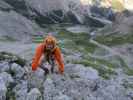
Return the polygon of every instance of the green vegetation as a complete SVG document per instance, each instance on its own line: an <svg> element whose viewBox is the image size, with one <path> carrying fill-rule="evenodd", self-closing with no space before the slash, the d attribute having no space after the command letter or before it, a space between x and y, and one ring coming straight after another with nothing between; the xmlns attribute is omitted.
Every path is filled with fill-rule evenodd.
<svg viewBox="0 0 133 100"><path fill-rule="evenodd" d="M7 41L11 42L18 41L12 37L6 36L2 36L1 38L0 36L0 41L2 41L6 42Z"/></svg>
<svg viewBox="0 0 133 100"><path fill-rule="evenodd" d="M88 52L93 52L94 51L96 46L90 43L89 40L90 37L88 33L73 33L65 30L61 30L57 36L58 39L63 40L65 39L66 41L66 39L71 41L68 42L67 40L64 44L65 44L65 48L66 48L70 49L75 48L75 50L79 50L80 52L80 48L84 48L84 50L86 50Z"/></svg>
<svg viewBox="0 0 133 100"><path fill-rule="evenodd" d="M119 57L119 60L123 70L127 75L132 76L133 74L133 69L132 68L128 68L130 67L125 63L125 61Z"/></svg>
<svg viewBox="0 0 133 100"><path fill-rule="evenodd" d="M12 83L11 82L7 88L6 96L6 100L16 100L15 94L12 89L14 88L12 87L14 87Z"/></svg>
<svg viewBox="0 0 133 100"><path fill-rule="evenodd" d="M9 62L14 62L22 66L24 66L26 64L26 60L23 59L19 57L18 56L11 53L4 52L0 52L0 62L2 60L11 61Z"/></svg>
<svg viewBox="0 0 133 100"><path fill-rule="evenodd" d="M109 79L110 77L110 75L115 74L115 72L113 68L100 63L101 62L96 61L92 61L94 62L87 60L84 59L80 61L76 61L72 63L78 64L82 64L87 67L91 67L95 69L99 72L99 75L106 79Z"/></svg>
<svg viewBox="0 0 133 100"><path fill-rule="evenodd" d="M32 41L32 42L36 43L40 43L43 42L43 37L38 36L40 37L37 36L33 38Z"/></svg>
<svg viewBox="0 0 133 100"><path fill-rule="evenodd" d="M97 41L100 43L110 46L119 45L127 43L133 43L133 34L120 35L116 35L117 33L114 35L107 36L109 35L105 36L99 36L96 38L96 42Z"/></svg>
<svg viewBox="0 0 133 100"><path fill-rule="evenodd" d="M126 68L126 74L130 76L133 76L133 69L129 68Z"/></svg>

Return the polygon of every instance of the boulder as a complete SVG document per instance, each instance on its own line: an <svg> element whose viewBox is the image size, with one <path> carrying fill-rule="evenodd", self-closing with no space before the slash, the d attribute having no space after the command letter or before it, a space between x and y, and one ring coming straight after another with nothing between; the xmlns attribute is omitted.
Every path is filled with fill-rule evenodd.
<svg viewBox="0 0 133 100"><path fill-rule="evenodd" d="M5 83L2 77L0 77L0 100L6 100L6 96L7 88Z"/></svg>
<svg viewBox="0 0 133 100"><path fill-rule="evenodd" d="M37 25L26 18L19 14L14 11L11 10L10 12L5 12L0 10L0 16L1 14L0 19L0 36L6 37L6 36L10 37L10 40L25 40L25 41L30 39L30 37L29 36L36 33L36 31L34 29L39 26L37 26Z"/></svg>
<svg viewBox="0 0 133 100"><path fill-rule="evenodd" d="M11 71L15 74L13 76L15 77L13 78L20 79L24 76L25 72L24 68L23 68L19 65L15 63L14 62L11 66Z"/></svg>
<svg viewBox="0 0 133 100"><path fill-rule="evenodd" d="M78 64L77 65L73 64L67 64L65 68L65 72L67 73L72 77L78 77L82 79L93 80L95 80L99 78L99 76L97 70L94 69L90 67L86 67L82 65Z"/></svg>
<svg viewBox="0 0 133 100"><path fill-rule="evenodd" d="M53 79L52 81L49 77L48 80L47 78L43 85L44 90L43 91L43 98L46 100L52 100L54 96L55 97L58 96L60 91L59 92L56 88L55 90L55 87L53 83Z"/></svg>
<svg viewBox="0 0 133 100"><path fill-rule="evenodd" d="M10 67L8 62L6 62L4 61L0 63L0 72L5 72L9 71L9 69Z"/></svg>
<svg viewBox="0 0 133 100"><path fill-rule="evenodd" d="M4 11L9 11L13 9L12 6L2 0L0 2L0 9Z"/></svg>
<svg viewBox="0 0 133 100"><path fill-rule="evenodd" d="M26 100L28 92L28 85L27 81L22 81L21 83L17 84L15 88L12 90L14 91L16 100Z"/></svg>
<svg viewBox="0 0 133 100"><path fill-rule="evenodd" d="M43 84L44 80L45 82L46 77L44 73L45 73L44 70L43 70L40 68L38 68L37 71L33 72L31 72L30 76L29 74L28 80L30 84L31 88L42 88Z"/></svg>
<svg viewBox="0 0 133 100"><path fill-rule="evenodd" d="M33 88L27 95L27 96L26 100L42 100L40 91L36 88Z"/></svg>
<svg viewBox="0 0 133 100"><path fill-rule="evenodd" d="M71 98L65 95L61 94L60 96L57 96L52 99L54 100L73 100Z"/></svg>
<svg viewBox="0 0 133 100"><path fill-rule="evenodd" d="M5 72L1 72L3 73L0 73L0 76L3 81L7 87L9 84L14 82L14 80L11 75Z"/></svg>

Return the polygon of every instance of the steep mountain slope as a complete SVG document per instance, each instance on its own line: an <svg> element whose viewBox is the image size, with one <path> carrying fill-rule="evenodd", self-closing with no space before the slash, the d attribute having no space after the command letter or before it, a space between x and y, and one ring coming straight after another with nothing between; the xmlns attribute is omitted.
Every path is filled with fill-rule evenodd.
<svg viewBox="0 0 133 100"><path fill-rule="evenodd" d="M122 12L115 13L112 9L105 8L101 5L98 4L105 1L97 0L93 0L93 2L86 0L78 1L80 0L1 0L0 3L0 100L132 100L133 98L133 30L133 21L132 23L133 16L132 12L127 10ZM34 55L36 46L41 42L43 42L43 40L49 32L53 34L58 40L58 45L61 49L62 53L64 57L65 69L64 75L60 75L58 72L58 68L56 65L54 74L50 74L46 76L44 70L40 68L35 72L32 71L30 64ZM120 0L116 0L119 4L123 4ZM95 5L87 5L90 3ZM119 8L123 9L123 5Z"/></svg>

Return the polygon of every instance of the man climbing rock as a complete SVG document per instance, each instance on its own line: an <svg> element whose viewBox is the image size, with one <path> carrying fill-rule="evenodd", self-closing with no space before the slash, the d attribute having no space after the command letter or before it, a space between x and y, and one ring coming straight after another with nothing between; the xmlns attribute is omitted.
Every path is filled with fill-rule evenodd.
<svg viewBox="0 0 133 100"><path fill-rule="evenodd" d="M55 72L54 71L54 67L56 62L58 65L58 69L61 75L62 73L63 75L64 69L64 64L62 55L60 49L57 45L57 40L52 35L48 35L44 40L42 43L37 46L33 60L31 66L32 66L32 70L35 71L36 71L38 67L41 67L45 72L45 74L48 74L49 72L48 68L45 66L43 66L44 61L45 62L48 62L51 66L51 73Z"/></svg>

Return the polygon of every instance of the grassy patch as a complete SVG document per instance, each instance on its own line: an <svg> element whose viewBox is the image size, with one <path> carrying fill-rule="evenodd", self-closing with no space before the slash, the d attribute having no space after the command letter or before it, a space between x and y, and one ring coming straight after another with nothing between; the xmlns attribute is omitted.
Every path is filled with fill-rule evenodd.
<svg viewBox="0 0 133 100"><path fill-rule="evenodd" d="M111 63L108 61L103 59L93 58L86 55L82 57L82 60L74 61L70 62L72 61L69 62L76 64L81 64L87 67L91 67L95 69L99 72L99 75L105 79L109 79L111 75L117 74L116 73L115 71L116 65Z"/></svg>
<svg viewBox="0 0 133 100"><path fill-rule="evenodd" d="M63 39L71 40L71 42L69 41L68 43L64 43L64 45L66 48L69 47L69 49L75 48L77 50L79 48L84 48L84 50L86 50L88 52L93 52L94 51L96 46L90 43L89 40L90 37L88 33L73 33L65 30L61 30L57 36L58 40L59 39L65 40Z"/></svg>
<svg viewBox="0 0 133 100"><path fill-rule="evenodd" d="M7 61L16 63L22 66L24 66L26 64L26 60L23 59L18 56L11 53L4 52L0 52L0 62L2 60L6 60Z"/></svg>
<svg viewBox="0 0 133 100"><path fill-rule="evenodd" d="M133 69L129 68L126 68L126 74L130 76L133 76Z"/></svg>
<svg viewBox="0 0 133 100"><path fill-rule="evenodd" d="M0 41L12 41L10 42L18 41L12 37L6 36L2 36L0 39Z"/></svg>
<svg viewBox="0 0 133 100"><path fill-rule="evenodd" d="M123 70L125 74L126 74L130 76L132 76L133 74L133 69L132 68L128 68L130 67L125 63L125 61L119 57L119 60Z"/></svg>
<svg viewBox="0 0 133 100"><path fill-rule="evenodd" d="M13 90L13 86L14 87L12 83L11 82L7 88L6 99L7 100L16 100L15 93Z"/></svg>
<svg viewBox="0 0 133 100"><path fill-rule="evenodd" d="M35 35L36 36L32 36L32 42L36 43L40 43L43 42L44 38L43 36Z"/></svg>
<svg viewBox="0 0 133 100"><path fill-rule="evenodd" d="M128 34L126 35L117 35L103 36L99 36L96 38L96 42L97 41L103 44L110 46L119 45L127 43L133 43L133 34Z"/></svg>
<svg viewBox="0 0 133 100"><path fill-rule="evenodd" d="M115 73L114 69L108 66L100 64L98 61L94 62L86 60L81 60L83 61L76 61L72 63L79 64L83 64L85 66L89 66L95 69L99 72L99 75L105 79L109 79L110 77L110 75L115 74Z"/></svg>

